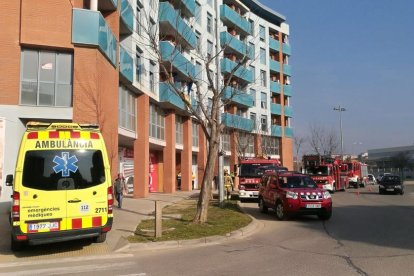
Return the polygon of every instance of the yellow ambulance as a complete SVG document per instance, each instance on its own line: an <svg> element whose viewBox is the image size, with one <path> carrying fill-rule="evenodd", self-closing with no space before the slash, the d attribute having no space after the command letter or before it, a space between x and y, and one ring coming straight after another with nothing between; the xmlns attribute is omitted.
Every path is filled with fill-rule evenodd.
<svg viewBox="0 0 414 276"><path fill-rule="evenodd" d="M16 165L15 174L6 176L6 185L13 186L12 202L10 220L12 230L11 239L11 248L15 251L20 250L27 244L39 244L79 239L90 238L97 242L105 242L107 232L111 230L113 219L113 197L109 162L103 138L97 125L69 123L49 123L29 122L21 143Z"/></svg>

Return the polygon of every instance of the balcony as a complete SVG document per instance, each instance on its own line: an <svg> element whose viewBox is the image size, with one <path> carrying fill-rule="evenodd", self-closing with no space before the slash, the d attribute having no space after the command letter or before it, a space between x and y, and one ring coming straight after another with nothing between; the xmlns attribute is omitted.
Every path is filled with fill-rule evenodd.
<svg viewBox="0 0 414 276"><path fill-rule="evenodd" d="M220 8L220 17L224 24L230 27L232 27L236 29L241 33L246 36L251 34L251 26L248 20L247 20L238 13L226 5L221 5Z"/></svg>
<svg viewBox="0 0 414 276"><path fill-rule="evenodd" d="M226 87L223 93L222 98L222 99L229 100L229 102L235 103L236 104L242 107L244 107L248 108L253 107L253 102L254 104L253 97L245 92L235 89L231 87Z"/></svg>
<svg viewBox="0 0 414 276"><path fill-rule="evenodd" d="M111 63L116 68L117 43L116 39L100 12L83 9L73 9L72 24L72 43L75 44L89 45L96 46Z"/></svg>
<svg viewBox="0 0 414 276"><path fill-rule="evenodd" d="M280 94L281 92L281 84L279 82L271 81L270 82L270 90L273 94L274 93Z"/></svg>
<svg viewBox="0 0 414 276"><path fill-rule="evenodd" d="M175 40L184 43L187 48L195 49L197 44L196 39L195 33L191 28L181 17L178 11L176 11L172 5L168 2L159 2L159 30L162 35L170 35L177 36Z"/></svg>
<svg viewBox="0 0 414 276"><path fill-rule="evenodd" d="M285 64L283 64L283 74L288 76L292 76L292 69L291 65Z"/></svg>
<svg viewBox="0 0 414 276"><path fill-rule="evenodd" d="M287 118L288 117L292 118L293 116L293 108L290 106L284 106L284 114Z"/></svg>
<svg viewBox="0 0 414 276"><path fill-rule="evenodd" d="M164 82L160 82L159 87L159 101L160 103L164 108L175 109L185 110L186 108L185 104L182 100L177 94L174 89L169 83ZM177 83L176 88L181 89Z"/></svg>
<svg viewBox="0 0 414 276"><path fill-rule="evenodd" d="M282 46L282 52L287 55L290 56L291 54L291 49L290 45L283 43Z"/></svg>
<svg viewBox="0 0 414 276"><path fill-rule="evenodd" d="M278 125L271 125L271 136L280 137L282 137L282 127Z"/></svg>
<svg viewBox="0 0 414 276"><path fill-rule="evenodd" d="M236 38L236 37L225 31L220 33L220 43L222 48L226 48L224 50L226 53L229 52L235 53L242 57L246 56L250 59L254 59L253 55L254 49L250 46Z"/></svg>
<svg viewBox="0 0 414 276"><path fill-rule="evenodd" d="M254 122L250 119L244 118L240 116L228 113L223 113L222 116L222 122L226 127L238 129L249 132L253 131L254 126Z"/></svg>
<svg viewBox="0 0 414 276"><path fill-rule="evenodd" d="M101 11L116 11L117 9L117 0L101 0L99 1L98 2L98 10Z"/></svg>
<svg viewBox="0 0 414 276"><path fill-rule="evenodd" d="M246 68L246 67L241 66L234 72L233 77L236 77L241 80L248 83L252 83L253 81L253 75L250 69ZM221 72L224 74L230 74L234 68L238 65L236 62L234 62L227 58L225 58L221 60Z"/></svg>
<svg viewBox="0 0 414 276"><path fill-rule="evenodd" d="M292 86L290 85L283 85L283 88L284 96L292 97Z"/></svg>
<svg viewBox="0 0 414 276"><path fill-rule="evenodd" d="M134 11L128 0L121 0L120 3L121 3L120 18L120 35L131 35L133 32L134 22Z"/></svg>
<svg viewBox="0 0 414 276"><path fill-rule="evenodd" d="M183 79L188 79L195 75L195 66L184 56L175 48L173 44L168 41L160 41L159 46L161 54L161 57L164 62L169 62L173 66L176 71L182 75L178 76Z"/></svg>
<svg viewBox="0 0 414 276"><path fill-rule="evenodd" d="M281 70L280 69L280 63L278 61L270 59L270 70L275 72L279 72L279 74Z"/></svg>
<svg viewBox="0 0 414 276"><path fill-rule="evenodd" d="M120 68L119 70L122 77L123 77L131 83L133 82L133 59L125 49L121 46L120 47L120 58L119 60L120 64Z"/></svg>
<svg viewBox="0 0 414 276"><path fill-rule="evenodd" d="M289 127L285 127L285 131L284 136L288 138L292 138L293 136L293 129Z"/></svg>
<svg viewBox="0 0 414 276"><path fill-rule="evenodd" d="M171 0L168 2L172 2L175 8L176 6L178 10L179 8L181 12L181 13L187 17L194 17L195 15L196 9L196 5L195 0Z"/></svg>
<svg viewBox="0 0 414 276"><path fill-rule="evenodd" d="M280 45L279 41L272 38L269 38L269 48L276 51L280 51Z"/></svg>
<svg viewBox="0 0 414 276"><path fill-rule="evenodd" d="M283 114L281 112L281 105L279 104L272 103L270 104L271 110L271 114L274 115L279 115Z"/></svg>

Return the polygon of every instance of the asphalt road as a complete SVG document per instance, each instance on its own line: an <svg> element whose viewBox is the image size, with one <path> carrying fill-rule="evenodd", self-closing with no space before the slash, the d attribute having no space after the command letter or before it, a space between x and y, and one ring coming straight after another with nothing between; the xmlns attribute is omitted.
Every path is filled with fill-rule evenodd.
<svg viewBox="0 0 414 276"><path fill-rule="evenodd" d="M273 211L266 214L259 213L256 203L243 203L243 208L260 222L258 231L247 238L229 241L222 244L191 248L156 250L146 250L138 252L120 253L109 255L72 257L64 259L52 259L39 261L33 260L26 262L12 262L0 264L0 275L73 275L77 274L94 275L251 275L413 275L414 267L414 222L413 218L414 204L414 185L407 185L405 195L379 195L377 186L356 190L350 189L345 192L338 192L333 195L334 211L331 221L323 222L314 217L303 217L281 222L276 220Z"/></svg>

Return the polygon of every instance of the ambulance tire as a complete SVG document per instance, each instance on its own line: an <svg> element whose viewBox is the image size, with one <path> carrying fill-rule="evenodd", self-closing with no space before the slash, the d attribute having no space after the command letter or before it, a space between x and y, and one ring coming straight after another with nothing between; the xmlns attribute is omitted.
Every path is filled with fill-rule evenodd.
<svg viewBox="0 0 414 276"><path fill-rule="evenodd" d="M106 233L103 233L99 235L100 236L94 238L94 242L97 243L101 243L105 242L106 238Z"/></svg>
<svg viewBox="0 0 414 276"><path fill-rule="evenodd" d="M27 243L20 241L16 241L12 236L11 239L11 250L15 252L20 251L22 251L24 248L26 244Z"/></svg>

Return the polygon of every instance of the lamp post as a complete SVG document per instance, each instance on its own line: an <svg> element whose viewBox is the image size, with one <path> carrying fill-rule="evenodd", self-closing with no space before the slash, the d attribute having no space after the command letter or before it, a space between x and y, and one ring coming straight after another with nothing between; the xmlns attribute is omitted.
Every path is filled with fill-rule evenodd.
<svg viewBox="0 0 414 276"><path fill-rule="evenodd" d="M343 162L343 139L342 122L342 112L346 111L346 109L345 108L340 106L339 104L338 106L333 108L334 111L338 111L339 112L340 126L340 131L341 147L341 159Z"/></svg>

